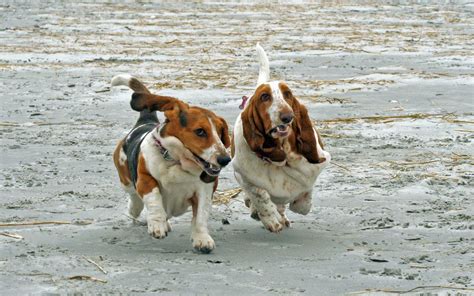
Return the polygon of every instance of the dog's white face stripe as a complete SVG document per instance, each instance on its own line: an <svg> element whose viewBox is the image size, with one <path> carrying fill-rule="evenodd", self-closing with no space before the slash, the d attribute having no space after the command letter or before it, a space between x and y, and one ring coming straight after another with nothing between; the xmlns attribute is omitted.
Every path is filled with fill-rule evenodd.
<svg viewBox="0 0 474 296"><path fill-rule="evenodd" d="M222 151L225 151L225 147L221 139L213 122L209 117L208 119L211 126L212 134L213 135L208 135L213 138L214 142L212 146L208 148L203 150L203 153L199 156L203 159L207 161L212 163L216 163L216 159L219 154L222 154Z"/></svg>
<svg viewBox="0 0 474 296"><path fill-rule="evenodd" d="M272 94L271 94L273 98L272 105L269 107L268 112L272 123L272 127L276 126L283 123L280 118L280 110L285 109L287 109L292 110L292 109L287 102L286 102L279 86L280 82L278 81L273 81L269 83L268 83L272 91Z"/></svg>

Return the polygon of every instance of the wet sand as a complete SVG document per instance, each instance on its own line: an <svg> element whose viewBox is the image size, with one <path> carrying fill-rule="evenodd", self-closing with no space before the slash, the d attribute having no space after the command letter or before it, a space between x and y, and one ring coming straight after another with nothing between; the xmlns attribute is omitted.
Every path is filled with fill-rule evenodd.
<svg viewBox="0 0 474 296"><path fill-rule="evenodd" d="M0 294L11 295L53 293L114 293L224 294L341 295L368 289L405 291L422 286L440 286L417 289L410 293L452 291L467 295L473 293L474 187L474 115L473 4L453 5L364 5L158 4L0 4L0 99L1 103L0 224L28 221L67 221L73 224L0 227L0 233L18 234L22 239L0 235ZM279 234L271 234L250 217L241 194L224 204L217 198L209 224L218 248L210 255L195 254L190 248L190 213L172 220L173 232L164 240L151 239L145 226L126 218L127 195L121 190L112 161L114 145L133 125L138 115L129 108L130 90L109 87L110 78L119 73L133 73L153 89L214 110L232 125L239 112L240 97L252 91L257 79L257 64L253 46L259 41L269 54L273 78L286 80L297 97L307 105L334 163L322 173L315 186L312 212L306 216L288 213L293 226ZM222 191L238 187L230 167L223 171L218 189ZM87 275L107 282L68 279L77 275ZM104 268L106 275L83 257L87 257Z"/></svg>

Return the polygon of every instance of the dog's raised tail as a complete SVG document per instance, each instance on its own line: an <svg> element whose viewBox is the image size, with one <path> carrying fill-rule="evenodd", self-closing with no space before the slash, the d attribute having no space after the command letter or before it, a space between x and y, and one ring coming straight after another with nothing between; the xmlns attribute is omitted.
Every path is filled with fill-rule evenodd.
<svg viewBox="0 0 474 296"><path fill-rule="evenodd" d="M146 86L141 83L138 79L134 77L129 74L121 74L112 78L111 82L111 86L118 86L120 85L127 86L137 93L150 93Z"/></svg>
<svg viewBox="0 0 474 296"><path fill-rule="evenodd" d="M270 72L269 61L267 56L263 48L261 47L259 43L257 43L256 47L259 64L259 74L257 84L257 86L270 80Z"/></svg>

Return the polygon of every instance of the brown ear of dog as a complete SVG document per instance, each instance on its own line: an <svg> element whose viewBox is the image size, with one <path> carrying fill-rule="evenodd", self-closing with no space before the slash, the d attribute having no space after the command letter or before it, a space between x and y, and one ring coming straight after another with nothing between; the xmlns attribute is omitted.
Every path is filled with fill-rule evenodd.
<svg viewBox="0 0 474 296"><path fill-rule="evenodd" d="M132 98L130 104L131 108L136 111L141 111L147 109L150 111L161 111L180 110L185 111L189 106L185 103L178 99L173 97L157 95L149 93L136 92L132 94Z"/></svg>
<svg viewBox="0 0 474 296"><path fill-rule="evenodd" d="M252 106L248 106L241 114L244 136L251 150L263 157L267 158L275 162L280 162L286 160L286 154L282 149L280 141L265 135L264 119L260 116L265 113ZM256 100L252 100L251 103Z"/></svg>
<svg viewBox="0 0 474 296"><path fill-rule="evenodd" d="M221 122L222 126L220 136L221 140L225 147L226 148L228 148L231 144L231 140L229 134L229 129L226 121L221 117L217 116L218 120Z"/></svg>
<svg viewBox="0 0 474 296"><path fill-rule="evenodd" d="M301 154L311 163L315 164L324 162L326 159L318 155L317 148L317 144L315 136L315 131L314 129L306 107L298 102L296 98L293 98L292 103L292 108L295 116L294 120L292 124L292 128L294 133L294 144L296 147L296 151ZM323 146L318 133L318 140L322 148Z"/></svg>

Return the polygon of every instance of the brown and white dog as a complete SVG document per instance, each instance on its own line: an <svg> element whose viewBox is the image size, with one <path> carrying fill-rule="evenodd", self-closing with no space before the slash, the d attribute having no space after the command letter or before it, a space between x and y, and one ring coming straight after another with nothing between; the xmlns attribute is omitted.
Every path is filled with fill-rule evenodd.
<svg viewBox="0 0 474 296"><path fill-rule="evenodd" d="M118 75L112 79L112 86L123 85L130 87L134 92L132 96L131 108L141 112L137 123L124 139L119 142L115 150L113 158L123 187L130 196L128 211L131 216L135 218L139 216L145 206L147 210L147 218L148 231L154 238L164 238L171 229L168 220L172 217L182 215L191 205L193 215L191 236L193 247L197 250L207 254L215 248L215 243L208 231L207 222L211 206L212 195L216 188L221 168L227 165L231 159L225 149L230 146L227 124L224 119L205 109L189 105L176 98L152 94L140 81L129 75ZM155 111L163 111L167 121L160 124Z"/></svg>
<svg viewBox="0 0 474 296"><path fill-rule="evenodd" d="M246 194L246 205L250 207L252 217L257 220L261 220L265 227L272 232L279 232L285 226L289 226L290 222L285 214L286 204L294 212L306 215L312 208L312 192L314 184L319 174L330 161L331 156L328 152L324 151L320 136L313 127L306 108L298 101L286 83L279 81L269 81L270 72L268 59L265 52L261 46L257 43L257 50L260 67L257 87L235 122L232 144L233 165L236 177Z"/></svg>

